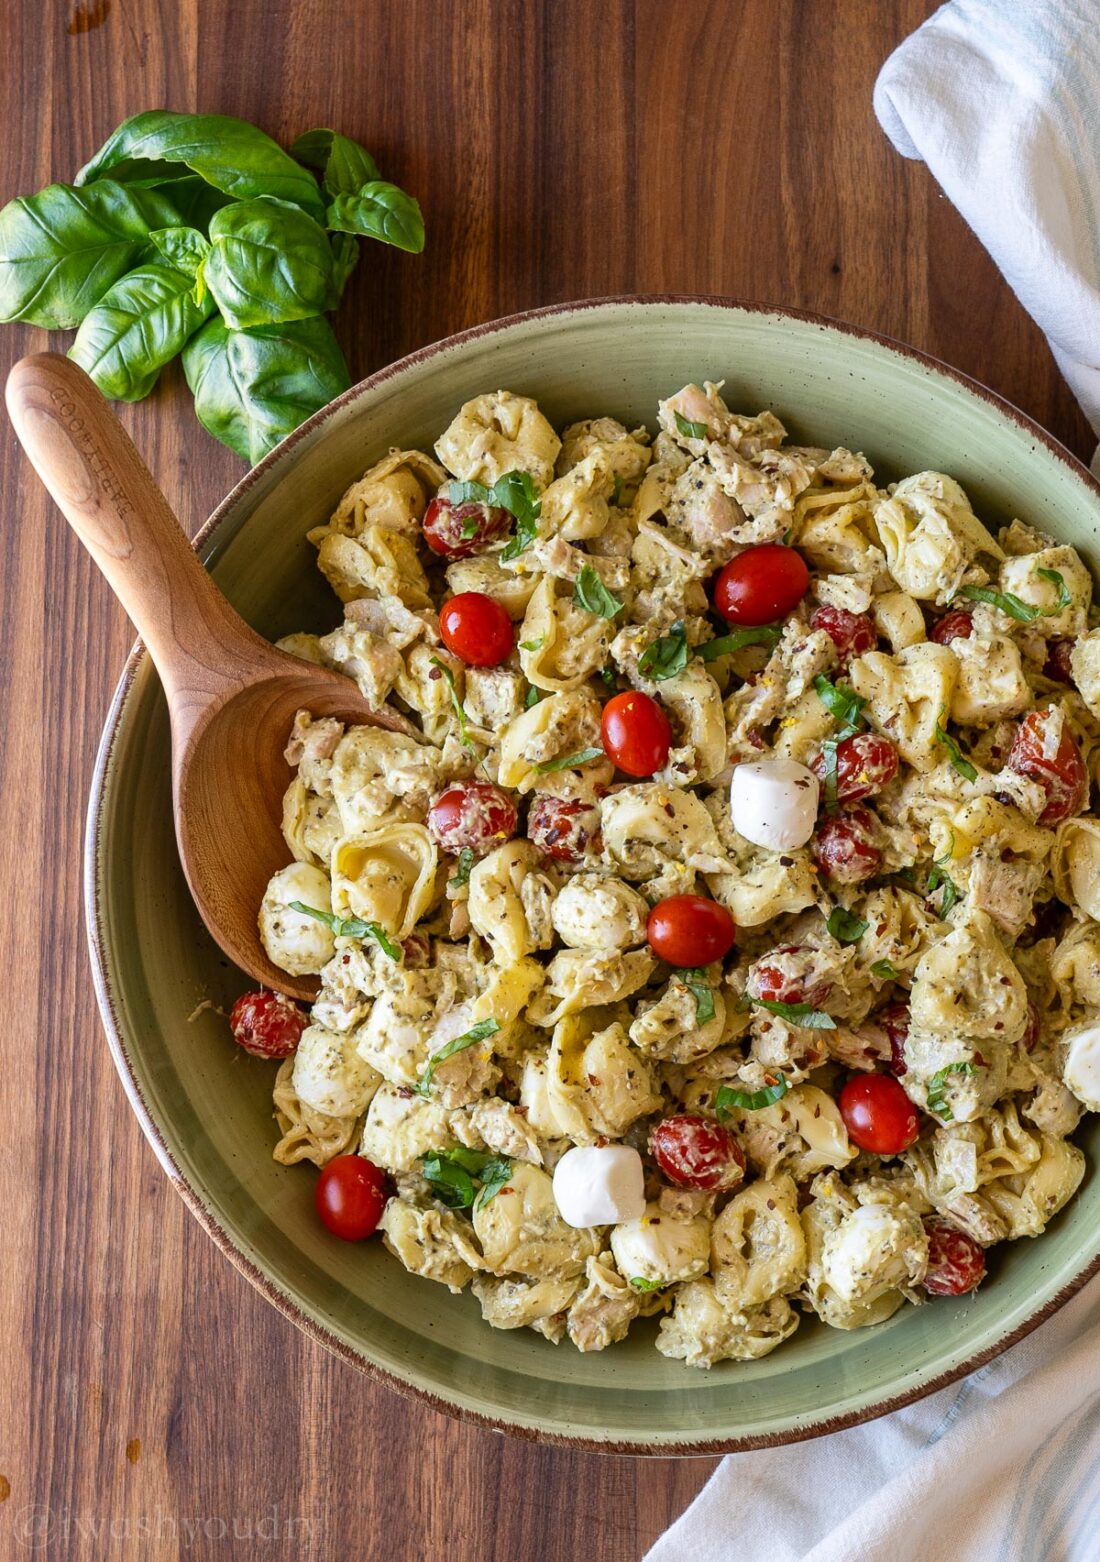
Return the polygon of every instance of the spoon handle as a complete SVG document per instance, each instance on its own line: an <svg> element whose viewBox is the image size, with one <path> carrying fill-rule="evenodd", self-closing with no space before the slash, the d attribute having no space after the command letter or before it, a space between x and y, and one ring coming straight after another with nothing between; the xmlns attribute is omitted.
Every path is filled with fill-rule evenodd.
<svg viewBox="0 0 1100 1562"><path fill-rule="evenodd" d="M25 357L12 368L6 384L6 402L18 438L49 493L99 567L145 643L169 692L198 703L238 682L247 667L249 645L260 641L224 598L197 557L167 501L107 403L84 371L64 356L48 353Z"/></svg>

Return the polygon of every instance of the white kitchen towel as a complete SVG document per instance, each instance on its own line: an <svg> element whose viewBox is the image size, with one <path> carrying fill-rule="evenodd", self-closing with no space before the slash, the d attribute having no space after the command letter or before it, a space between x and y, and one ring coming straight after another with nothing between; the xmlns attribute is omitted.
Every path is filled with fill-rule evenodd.
<svg viewBox="0 0 1100 1562"><path fill-rule="evenodd" d="M887 59L874 89L875 112L894 145L905 157L922 159L990 253L1018 297L1047 336L1056 361L1100 437L1100 7L1095 0L955 0L943 6Z"/></svg>
<svg viewBox="0 0 1100 1562"><path fill-rule="evenodd" d="M813 1441L727 1457L693 1504L650 1550L644 1562L1096 1562L1100 1554L1100 1282L1099 1278L1025 1340L963 1381L888 1417Z"/></svg>

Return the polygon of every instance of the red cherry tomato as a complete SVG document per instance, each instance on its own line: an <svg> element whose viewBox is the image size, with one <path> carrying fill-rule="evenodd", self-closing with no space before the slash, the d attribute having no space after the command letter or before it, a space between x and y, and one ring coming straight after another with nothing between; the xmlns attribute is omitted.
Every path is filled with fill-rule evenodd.
<svg viewBox="0 0 1100 1562"><path fill-rule="evenodd" d="M842 666L850 660L874 648L877 642L877 633L871 619L865 615L852 613L845 609L827 604L815 608L810 620L810 629L824 630L829 636L837 650Z"/></svg>
<svg viewBox="0 0 1100 1562"><path fill-rule="evenodd" d="M248 1052L262 1058L281 1059L291 1055L296 1049L308 1021L306 1013L288 997L272 991L258 990L243 994L233 1003L229 1019L230 1028L235 1040Z"/></svg>
<svg viewBox="0 0 1100 1562"><path fill-rule="evenodd" d="M931 630L930 639L936 643L946 645L951 639L971 637L973 625L972 614L969 610L955 609L950 611L938 620Z"/></svg>
<svg viewBox="0 0 1100 1562"><path fill-rule="evenodd" d="M1029 1054L1033 1052L1040 1038L1040 1016L1035 1004L1029 1000L1027 1006L1027 1018L1026 1027L1020 1043L1024 1051Z"/></svg>
<svg viewBox="0 0 1100 1562"><path fill-rule="evenodd" d="M539 795L532 803L528 812L527 837L546 855L557 861L577 862L583 859L590 845L598 836L600 817L598 808L582 799L564 799L549 795Z"/></svg>
<svg viewBox="0 0 1100 1562"><path fill-rule="evenodd" d="M452 784L433 803L427 815L427 828L444 851L456 855L465 848L481 855L512 837L516 831L517 813L513 802L501 788L486 782L465 781Z"/></svg>
<svg viewBox="0 0 1100 1562"><path fill-rule="evenodd" d="M669 897L657 903L650 912L647 921L647 940L653 952L668 963L680 968L703 966L723 958L733 945L736 931L733 919L727 909L716 901L705 897L685 894Z"/></svg>
<svg viewBox="0 0 1100 1562"><path fill-rule="evenodd" d="M889 740L875 733L859 733L841 741L836 748L836 773L837 801L842 802L856 801L876 793L894 779L898 770L898 752ZM811 767L823 782L826 775L825 755L820 753L813 761Z"/></svg>
<svg viewBox="0 0 1100 1562"><path fill-rule="evenodd" d="M781 544L769 543L748 548L727 563L718 576L714 592L714 607L730 624L748 627L768 624L789 614L802 599L809 585L809 571L801 555L794 549Z"/></svg>
<svg viewBox="0 0 1100 1562"><path fill-rule="evenodd" d="M346 1154L329 1161L322 1170L316 1186L316 1208L321 1221L330 1232L346 1241L358 1241L370 1236L376 1230L386 1204L385 1176L382 1170L366 1158L353 1154Z"/></svg>
<svg viewBox="0 0 1100 1562"><path fill-rule="evenodd" d="M1044 675L1053 681L1072 686L1074 682L1071 664L1071 654L1076 643L1074 639L1056 639L1048 643L1046 660L1043 669Z"/></svg>
<svg viewBox="0 0 1100 1562"><path fill-rule="evenodd" d="M505 609L491 597L479 592L465 592L449 599L440 611L440 633L447 648L467 664L476 667L493 667L506 660L513 650L514 634L512 623Z"/></svg>
<svg viewBox="0 0 1100 1562"><path fill-rule="evenodd" d="M902 1152L915 1141L919 1133L919 1120L916 1108L895 1078L884 1074L863 1074L854 1077L845 1084L839 1098L839 1108L851 1141L861 1149L880 1155L889 1156Z"/></svg>
<svg viewBox="0 0 1100 1562"><path fill-rule="evenodd" d="M872 877L880 871L883 853L873 844L874 820L869 811L857 805L840 813L826 816L819 824L811 843L811 850L825 873L837 883L857 883Z"/></svg>
<svg viewBox="0 0 1100 1562"><path fill-rule="evenodd" d="M809 982L816 953L808 946L788 945L777 947L751 967L747 977L746 990L750 997L765 1001L787 1004L808 1003L815 1007L823 1005L833 988L830 981Z"/></svg>
<svg viewBox="0 0 1100 1562"><path fill-rule="evenodd" d="M670 724L661 706L649 696L639 691L627 691L612 698L603 709L601 724L603 748L619 769L631 776L640 777L650 776L666 763L672 741Z"/></svg>
<svg viewBox="0 0 1100 1562"><path fill-rule="evenodd" d="M650 1151L660 1171L675 1185L709 1191L731 1189L743 1179L746 1161L744 1153L729 1129L713 1120L698 1116L685 1114L667 1118L655 1126L650 1137Z"/></svg>
<svg viewBox="0 0 1100 1562"><path fill-rule="evenodd" d="M492 542L507 534L513 518L506 509L471 502L455 504L443 496L437 496L429 505L423 519L422 527L425 540L431 551L450 559L464 558L482 550Z"/></svg>
<svg viewBox="0 0 1100 1562"><path fill-rule="evenodd" d="M910 1027L910 1013L908 1004L900 1001L895 1001L885 1007L876 1017L886 1032L890 1042L892 1056L888 1069L895 1078L900 1078L908 1071L904 1055L904 1047Z"/></svg>
<svg viewBox="0 0 1100 1562"><path fill-rule="evenodd" d="M1009 768L1039 783L1046 793L1047 803L1038 820L1038 824L1053 826L1080 812L1085 805L1088 795L1088 777L1080 751L1067 724L1063 726L1056 751L1053 755L1048 754L1048 725L1055 714L1053 710L1029 712L1020 723L1007 762Z"/></svg>
<svg viewBox="0 0 1100 1562"><path fill-rule="evenodd" d="M973 1291L985 1276L985 1256L982 1248L970 1236L941 1220L929 1218L923 1222L929 1239L929 1261L923 1284L926 1291L933 1296L957 1296Z"/></svg>

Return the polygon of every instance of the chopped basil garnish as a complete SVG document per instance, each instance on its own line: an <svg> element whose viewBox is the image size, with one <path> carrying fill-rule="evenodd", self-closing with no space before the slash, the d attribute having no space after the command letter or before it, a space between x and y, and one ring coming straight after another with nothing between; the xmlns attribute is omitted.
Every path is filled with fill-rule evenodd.
<svg viewBox="0 0 1100 1562"><path fill-rule="evenodd" d="M613 506L618 506L621 498L624 486L624 481L621 474L615 474L610 502Z"/></svg>
<svg viewBox="0 0 1100 1562"><path fill-rule="evenodd" d="M884 959L873 963L870 968L873 975L885 979L896 979L899 975L894 965L889 961Z"/></svg>
<svg viewBox="0 0 1100 1562"><path fill-rule="evenodd" d="M579 767L604 754L604 749L596 747L591 747L567 755L534 765L533 769L536 774L547 774L566 769Z"/></svg>
<svg viewBox="0 0 1100 1562"><path fill-rule="evenodd" d="M583 564L574 587L573 599L574 605L603 619L613 619L622 609L624 604L605 585L594 567L589 564Z"/></svg>
<svg viewBox="0 0 1100 1562"><path fill-rule="evenodd" d="M836 1023L831 1016L807 1003L786 1003L770 1000L750 999L752 1004L804 1028L836 1029Z"/></svg>
<svg viewBox="0 0 1100 1562"><path fill-rule="evenodd" d="M684 968L676 973L677 978L693 995L696 1007L696 1022L701 1025L715 1018L716 1013L713 990L706 980L705 968Z"/></svg>
<svg viewBox="0 0 1100 1562"><path fill-rule="evenodd" d="M613 663L607 663L600 669L599 676L608 688L614 688L617 681L617 671Z"/></svg>
<svg viewBox="0 0 1100 1562"><path fill-rule="evenodd" d="M537 522L541 508L537 490L529 474L521 471L511 471L501 476L491 489L475 481L451 481L440 492L451 504L477 503L509 511L516 518L516 535L506 546L500 555L503 560L512 560L537 538ZM467 533L464 526L463 537L476 533Z"/></svg>
<svg viewBox="0 0 1100 1562"><path fill-rule="evenodd" d="M955 1062L945 1066L936 1072L929 1084L927 1102L928 1110L946 1121L953 1121L953 1114L945 1099L945 1088L948 1077L953 1074L969 1076L976 1072L977 1066L974 1062Z"/></svg>
<svg viewBox="0 0 1100 1562"><path fill-rule="evenodd" d="M934 730L934 741L946 750L952 766L966 781L975 782L978 777L978 772L972 763L964 757L956 741L943 729L941 722L945 712L941 711L940 718L936 723Z"/></svg>
<svg viewBox="0 0 1100 1562"><path fill-rule="evenodd" d="M1072 604L1073 599L1062 574L1054 570L1043 568L1037 568L1036 573L1058 587L1058 601L1055 609L1048 612L1045 616L1054 616Z"/></svg>
<svg viewBox="0 0 1100 1562"><path fill-rule="evenodd" d="M437 1066L448 1058L497 1033L501 1027L495 1019L488 1019L478 1023L469 1030L452 1039L431 1056L426 1067L413 1088L416 1093L425 1097L429 1096L431 1083Z"/></svg>
<svg viewBox="0 0 1100 1562"><path fill-rule="evenodd" d="M838 906L834 908L827 921L827 929L832 937L842 944L857 943L869 926L869 922Z"/></svg>
<svg viewBox="0 0 1100 1562"><path fill-rule="evenodd" d="M541 691L532 685L528 690L524 703L526 709L532 708L541 698Z"/></svg>
<svg viewBox="0 0 1100 1562"><path fill-rule="evenodd" d="M668 1282L652 1280L642 1276L632 1276L629 1282L632 1288L643 1293L657 1292L665 1288Z"/></svg>
<svg viewBox="0 0 1100 1562"><path fill-rule="evenodd" d="M461 1147L432 1151L421 1157L422 1172L439 1201L453 1209L472 1208L475 1212L481 1209L507 1184L512 1172L512 1162L506 1158Z"/></svg>
<svg viewBox="0 0 1100 1562"><path fill-rule="evenodd" d="M821 745L824 762L824 786L826 806L830 811L837 806L837 750L839 743L858 732L863 721L862 712L868 702L849 688L833 683L822 674L814 678L814 690L834 719L840 723L840 730Z"/></svg>
<svg viewBox="0 0 1100 1562"><path fill-rule="evenodd" d="M542 648L545 643L545 636L541 637L519 643L519 649L532 653Z"/></svg>
<svg viewBox="0 0 1100 1562"><path fill-rule="evenodd" d="M472 868L476 860L473 850L468 847L463 847L459 853L455 871L450 880L453 885L462 886L468 884Z"/></svg>
<svg viewBox="0 0 1100 1562"><path fill-rule="evenodd" d="M957 595L994 606L1017 621L1024 623L1031 623L1041 615L1041 610L1011 593L1002 593L990 588L968 585L961 588Z"/></svg>
<svg viewBox="0 0 1100 1562"><path fill-rule="evenodd" d="M323 923L331 929L335 936L359 939L369 938L376 942L382 950L391 960L400 961L402 954L401 948L391 940L379 924L352 917L345 918L307 905L299 901L291 901L290 908L307 915Z"/></svg>
<svg viewBox="0 0 1100 1562"><path fill-rule="evenodd" d="M461 537L466 540L472 539L477 535L478 527L478 523L476 517L467 517L462 523L460 531Z"/></svg>
<svg viewBox="0 0 1100 1562"><path fill-rule="evenodd" d="M710 438L710 431L706 423L691 421L684 418L678 411L674 411L674 420L678 431L682 437L700 440Z"/></svg>
<svg viewBox="0 0 1100 1562"><path fill-rule="evenodd" d="M678 620L667 634L653 641L642 653L638 662L639 672L655 681L663 681L683 671L687 664L690 653L684 623Z"/></svg>
<svg viewBox="0 0 1100 1562"><path fill-rule="evenodd" d="M468 733L468 717L462 702L458 697L455 676L451 668L437 657L431 657L431 664L439 669L447 683L451 702L458 722L460 740L463 746L472 750L473 744Z"/></svg>
<svg viewBox="0 0 1100 1562"><path fill-rule="evenodd" d="M942 887L943 892L938 913L940 919L944 920L959 898L957 887L954 882L943 870L941 864L937 862L931 867L926 887L926 893L930 894Z"/></svg>
<svg viewBox="0 0 1100 1562"><path fill-rule="evenodd" d="M696 653L706 662L737 651L745 647L758 644L773 647L781 637L781 628L773 624L755 627L743 628L704 643L697 648Z"/></svg>
<svg viewBox="0 0 1100 1562"><path fill-rule="evenodd" d="M776 1083L755 1092L749 1092L727 1086L720 1087L715 1098L715 1110L720 1119L724 1118L731 1108L746 1111L762 1110L774 1104L785 1096L789 1088L786 1077L780 1073Z"/></svg>

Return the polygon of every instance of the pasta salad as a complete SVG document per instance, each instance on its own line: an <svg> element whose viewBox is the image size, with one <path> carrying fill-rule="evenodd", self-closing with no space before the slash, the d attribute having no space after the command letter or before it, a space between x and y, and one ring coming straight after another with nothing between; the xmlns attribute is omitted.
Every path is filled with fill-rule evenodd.
<svg viewBox="0 0 1100 1562"><path fill-rule="evenodd" d="M991 531L951 476L928 470L882 486L863 454L795 445L773 413L735 414L712 383L686 386L658 405L656 435L601 415L556 431L531 398L501 390L466 403L429 453L393 449L345 493L330 521L308 534L344 614L332 633L290 635L283 648L349 675L378 714L377 727L297 715L282 825L291 861L271 879L258 916L264 947L280 969L321 979L311 1013L276 993L246 993L230 1018L239 1042L280 1062L274 1090L278 1161L314 1163L320 1219L349 1240L381 1230L386 1247L415 1275L476 1296L486 1321L597 1351L624 1337L635 1319L659 1314L658 1351L699 1367L767 1355L810 1313L841 1330L880 1323L907 1303L973 1290L998 1244L1040 1234L1081 1183L1086 1159L1070 1138L1085 1110L1100 1110L1100 823L1087 811L1100 753L1100 632L1086 565L1031 517Z"/></svg>

